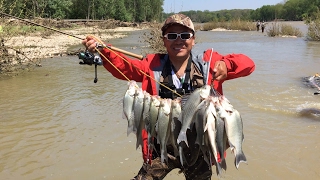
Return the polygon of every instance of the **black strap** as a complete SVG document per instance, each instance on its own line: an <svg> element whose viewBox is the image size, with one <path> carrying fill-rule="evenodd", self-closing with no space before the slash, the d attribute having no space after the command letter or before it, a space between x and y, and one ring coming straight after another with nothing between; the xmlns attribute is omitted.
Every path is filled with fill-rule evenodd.
<svg viewBox="0 0 320 180"><path fill-rule="evenodd" d="M173 83L172 76L171 69L172 71L171 67L172 67L170 59L168 57L168 60L167 60L163 70L162 72L162 76L163 78L168 77L168 82L172 87Z"/></svg>
<svg viewBox="0 0 320 180"><path fill-rule="evenodd" d="M184 91L187 91L188 93L190 76L191 69L192 57L191 59L192 55L190 53L190 57L189 57L187 66L185 70L185 74L186 72L184 83L182 84L182 88L186 90ZM191 82L190 84L190 89L191 87Z"/></svg>

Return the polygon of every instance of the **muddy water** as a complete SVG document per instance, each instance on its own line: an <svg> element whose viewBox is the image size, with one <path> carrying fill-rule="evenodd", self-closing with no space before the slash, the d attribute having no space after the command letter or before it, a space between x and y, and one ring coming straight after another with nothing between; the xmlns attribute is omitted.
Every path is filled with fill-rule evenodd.
<svg viewBox="0 0 320 180"><path fill-rule="evenodd" d="M122 117L122 109L121 100L127 87L126 82L117 80L102 67L98 67L98 83L93 83L94 75L94 67L78 65L79 59L73 56L48 59L42 62L43 67L31 72L9 79L1 79L0 84L0 179L84 179L128 179L133 177L142 165L141 149L135 150L135 138L133 134L126 136L126 122ZM309 108L320 109L320 97L312 94L316 91L305 86L301 80L303 77L312 75L320 71L320 43L306 41L302 38L270 38L260 32L197 32L198 41L193 53L201 53L204 49L213 48L222 54L233 53L244 53L253 59L256 64L256 70L251 76L229 81L224 84L224 92L234 106L241 114L243 119L245 140L242 147L248 159L248 164L241 164L238 171L233 164L234 159L228 150L227 159L228 169L221 179L320 179L320 115L316 115L304 110ZM137 41L142 32L136 32L126 38L111 42L121 48L139 53L141 49L132 47L144 46ZM168 175L167 179L185 179L176 169ZM216 179L215 172L211 179Z"/></svg>

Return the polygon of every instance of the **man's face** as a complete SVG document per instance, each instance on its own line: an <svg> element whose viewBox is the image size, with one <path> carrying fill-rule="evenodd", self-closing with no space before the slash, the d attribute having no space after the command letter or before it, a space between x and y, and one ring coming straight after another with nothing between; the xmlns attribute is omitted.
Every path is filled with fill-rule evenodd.
<svg viewBox="0 0 320 180"><path fill-rule="evenodd" d="M195 43L195 38L196 37L192 36L190 39L182 40L181 37L177 37L177 39L173 40L169 40L165 37L163 37L164 46L165 46L169 55L171 61L172 60L184 60L188 58L192 49L192 48ZM177 34L184 33L190 33L193 35L192 32L190 29L184 26L178 24L174 24L174 25L169 26L166 30L164 34L165 35L169 33L179 33ZM182 35L183 37L184 39L186 35ZM173 36L171 35L170 35L171 37Z"/></svg>

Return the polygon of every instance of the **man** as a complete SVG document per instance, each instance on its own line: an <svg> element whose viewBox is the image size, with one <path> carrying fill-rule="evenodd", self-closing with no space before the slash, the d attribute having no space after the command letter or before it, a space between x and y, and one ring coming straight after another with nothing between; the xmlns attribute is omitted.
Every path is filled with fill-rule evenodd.
<svg viewBox="0 0 320 180"><path fill-rule="evenodd" d="M170 98L174 99L177 95L159 85L152 79L142 74L139 70L141 70L160 82L175 90L182 95L190 92L206 84L210 84L213 79L214 86L218 92L222 94L222 83L226 80L232 79L249 75L254 71L255 67L254 62L248 57L242 54L231 54L224 56L221 55L211 49L207 50L202 54L196 56L190 52L195 44L195 31L193 23L190 18L182 14L174 14L166 19L162 28L163 43L167 50L167 54L149 54L141 61L131 59L119 53L112 52L106 48L101 51L103 55L127 77L138 82L142 82L142 89L153 95L157 94L164 98ZM173 152L172 147L167 146L169 157L167 165L162 164L159 157L160 153L160 148L156 141L154 150L150 150L148 154L147 143L147 132L143 130L143 145L142 150L144 163L138 174L134 179L162 179L173 169L180 168L184 174L187 180L206 179L210 179L212 174L211 165L206 162L200 153L195 163L190 167L182 167L178 158L173 157ZM106 69L114 76L120 79L125 79L121 73L120 73L104 59L103 64ZM83 42L90 52L94 52L97 42L88 36ZM188 133L187 136L192 139L195 135ZM121 57L125 58L129 63L125 62ZM187 154L192 154L192 149Z"/></svg>
<svg viewBox="0 0 320 180"><path fill-rule="evenodd" d="M265 26L265 22L263 21L261 24L261 28L263 34L264 32Z"/></svg>
<svg viewBox="0 0 320 180"><path fill-rule="evenodd" d="M257 31L259 31L260 27L260 21L258 20L256 24Z"/></svg>

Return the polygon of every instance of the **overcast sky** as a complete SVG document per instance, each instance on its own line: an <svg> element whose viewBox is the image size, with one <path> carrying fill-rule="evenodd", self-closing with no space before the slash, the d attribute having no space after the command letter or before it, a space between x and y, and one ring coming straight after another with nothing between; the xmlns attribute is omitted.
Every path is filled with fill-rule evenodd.
<svg viewBox="0 0 320 180"><path fill-rule="evenodd" d="M168 13L170 12L174 12L176 13L181 11L198 10L205 11L203 10L215 11L225 9L256 9L261 7L264 5L274 5L284 1L282 0L164 0L164 12Z"/></svg>

